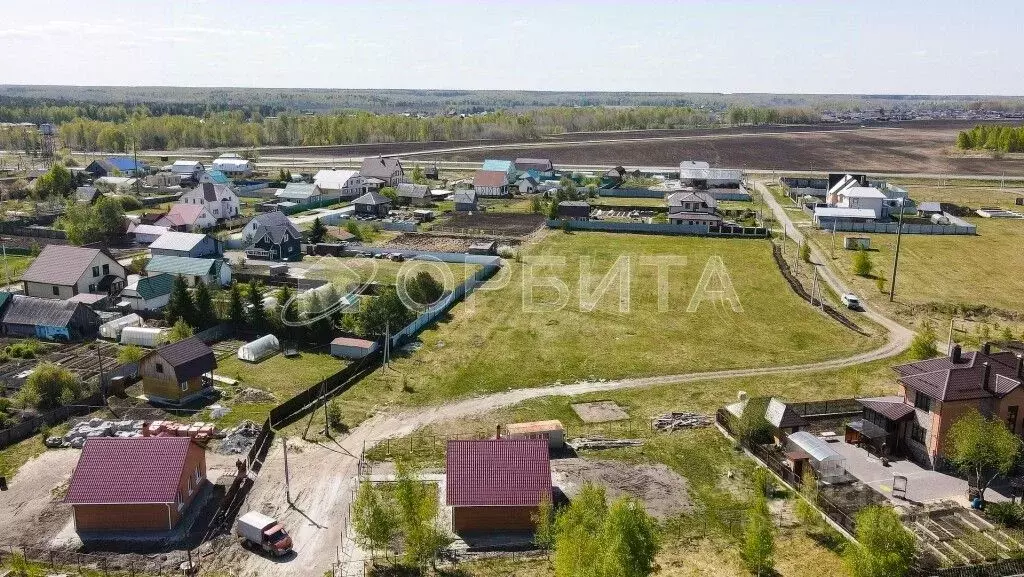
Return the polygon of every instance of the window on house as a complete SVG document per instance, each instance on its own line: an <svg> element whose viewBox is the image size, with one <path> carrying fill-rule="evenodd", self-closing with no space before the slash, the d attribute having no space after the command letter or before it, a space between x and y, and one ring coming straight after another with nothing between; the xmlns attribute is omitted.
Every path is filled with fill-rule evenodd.
<svg viewBox="0 0 1024 577"><path fill-rule="evenodd" d="M925 444L927 435L927 429L921 427L918 423L914 422L911 429L911 439L921 444Z"/></svg>
<svg viewBox="0 0 1024 577"><path fill-rule="evenodd" d="M1008 429L1012 432L1016 433L1016 425L1018 413L1018 406L1010 406L1007 410L1006 424Z"/></svg>
<svg viewBox="0 0 1024 577"><path fill-rule="evenodd" d="M162 364L163 363L157 363L155 364L155 368L156 372L161 374L164 372L164 368Z"/></svg>
<svg viewBox="0 0 1024 577"><path fill-rule="evenodd" d="M183 499L180 490L176 493L176 500L177 508L180 512L183 509L184 505Z"/></svg>
<svg viewBox="0 0 1024 577"><path fill-rule="evenodd" d="M189 385L188 381L184 381L180 383L181 392L182 391L187 391L189 387Z"/></svg>
<svg viewBox="0 0 1024 577"><path fill-rule="evenodd" d="M915 408L928 412L930 412L931 408L931 398L928 396L918 391L915 394L915 399L914 404Z"/></svg>
<svg viewBox="0 0 1024 577"><path fill-rule="evenodd" d="M108 275L109 273L109 264L104 264L103 266L102 264L102 269L103 275Z"/></svg>
<svg viewBox="0 0 1024 577"><path fill-rule="evenodd" d="M99 266L93 266L92 269L92 276L97 278L100 274L100 270Z"/></svg>
<svg viewBox="0 0 1024 577"><path fill-rule="evenodd" d="M52 294L55 296L59 296L60 292L59 287L55 285L53 285L52 288Z"/></svg>

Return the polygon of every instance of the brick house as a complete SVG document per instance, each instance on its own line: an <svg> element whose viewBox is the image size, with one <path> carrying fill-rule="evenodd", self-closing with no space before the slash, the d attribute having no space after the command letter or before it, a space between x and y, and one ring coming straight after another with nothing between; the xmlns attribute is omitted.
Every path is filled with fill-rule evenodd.
<svg viewBox="0 0 1024 577"><path fill-rule="evenodd" d="M64 501L72 506L75 531L83 532L170 531L184 517L190 505L206 483L205 450L187 437L155 437L113 438L95 437L87 440L73 474Z"/></svg>
<svg viewBox="0 0 1024 577"><path fill-rule="evenodd" d="M454 440L448 442L446 456L446 502L452 509L452 530L458 534L519 531L532 531L535 527L533 519L542 500L552 498L551 470L547 439L497 439L493 440Z"/></svg>
<svg viewBox="0 0 1024 577"><path fill-rule="evenodd" d="M215 369L217 365L213 350L197 337L191 337L180 341L158 347L142 358L139 370L142 380L144 394L151 400L173 404L182 404L203 393L209 382L204 377Z"/></svg>
<svg viewBox="0 0 1024 577"><path fill-rule="evenodd" d="M1024 357L1009 351L993 352L991 344L985 343L980 351L964 352L956 344L949 356L910 363L893 367L898 377L899 390L895 396L858 399L864 408L863 419L850 424L862 439L870 440L875 447L894 455L906 455L926 466L942 467L942 453L947 445L949 428L965 413L973 408L989 418L998 418L1013 432L1024 437Z"/></svg>

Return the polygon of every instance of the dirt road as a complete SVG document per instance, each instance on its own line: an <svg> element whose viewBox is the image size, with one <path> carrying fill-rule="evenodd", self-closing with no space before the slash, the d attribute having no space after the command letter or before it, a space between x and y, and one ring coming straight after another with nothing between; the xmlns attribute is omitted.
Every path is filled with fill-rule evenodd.
<svg viewBox="0 0 1024 577"><path fill-rule="evenodd" d="M659 385L766 375L802 373L842 368L894 356L908 348L913 333L867 305L864 315L890 331L888 343L878 349L845 358L807 364L740 369L626 379L602 382L581 382L515 390L462 400L436 407L417 408L393 414L378 414L354 429L341 442L321 445L289 441L289 459L292 508L287 507L284 476L284 455L280 441L275 444L243 511L254 509L279 517L292 531L297 555L285 562L268 559L233 546L222 552L219 562L245 575L273 574L278 576L322 574L337 558L357 560L363 556L346 531L347 520L356 482L359 454L385 439L407 436L421 427L482 414L533 399L550 396L572 396L588 393L647 387ZM762 184L757 187L776 216L793 238L801 239L802 235L779 204ZM837 293L845 292L845 285L824 264L816 264L821 275ZM828 262L812 247L812 258L817 263ZM353 574L358 563L351 563L347 574Z"/></svg>

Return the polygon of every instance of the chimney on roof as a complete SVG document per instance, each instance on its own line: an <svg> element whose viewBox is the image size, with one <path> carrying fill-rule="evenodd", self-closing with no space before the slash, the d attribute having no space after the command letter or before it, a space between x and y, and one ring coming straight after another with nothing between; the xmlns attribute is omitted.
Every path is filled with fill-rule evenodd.
<svg viewBox="0 0 1024 577"><path fill-rule="evenodd" d="M960 344L955 344L952 349L951 355L951 359L953 363L960 363L962 359L962 350Z"/></svg>
<svg viewBox="0 0 1024 577"><path fill-rule="evenodd" d="M983 367L984 371L983 376L982 388L986 391L994 394L994 390L989 383L991 375L991 364L987 361L983 363Z"/></svg>
<svg viewBox="0 0 1024 577"><path fill-rule="evenodd" d="M1024 380L1024 355L1018 354L1016 356L1016 374L1019 380Z"/></svg>
<svg viewBox="0 0 1024 577"><path fill-rule="evenodd" d="M991 342L986 341L982 346L982 353L987 356L991 354Z"/></svg>

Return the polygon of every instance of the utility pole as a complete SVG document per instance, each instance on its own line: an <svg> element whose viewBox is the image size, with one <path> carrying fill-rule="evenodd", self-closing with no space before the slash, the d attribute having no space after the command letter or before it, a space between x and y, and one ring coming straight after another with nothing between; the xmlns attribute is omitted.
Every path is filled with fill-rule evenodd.
<svg viewBox="0 0 1024 577"><path fill-rule="evenodd" d="M321 393L322 401L324 409L325 427L325 434L329 439L331 436L329 418L326 393L326 381L322 378L321 385Z"/></svg>
<svg viewBox="0 0 1024 577"><path fill-rule="evenodd" d="M292 503L290 495L290 480L288 460L287 439L286 437L282 436L283 449L284 453L284 465L286 489L286 499L288 504L291 505Z"/></svg>
<svg viewBox="0 0 1024 577"><path fill-rule="evenodd" d="M834 261L835 257L835 247L836 237L837 219L833 219L833 223L831 239L831 257Z"/></svg>
<svg viewBox="0 0 1024 577"><path fill-rule="evenodd" d="M892 271L892 277L890 283L890 288L889 301L894 302L894 292L896 284L896 276L900 249L904 210L904 204L903 199L900 199L900 214L897 235L897 239Z"/></svg>
<svg viewBox="0 0 1024 577"><path fill-rule="evenodd" d="M6 285L4 286L10 286L11 282L9 273L7 256L6 251L6 243L2 244L3 255L4 277L5 275Z"/></svg>
<svg viewBox="0 0 1024 577"><path fill-rule="evenodd" d="M947 356L950 356L952 352L953 340L954 323L955 317L951 316L948 338L947 343Z"/></svg>

